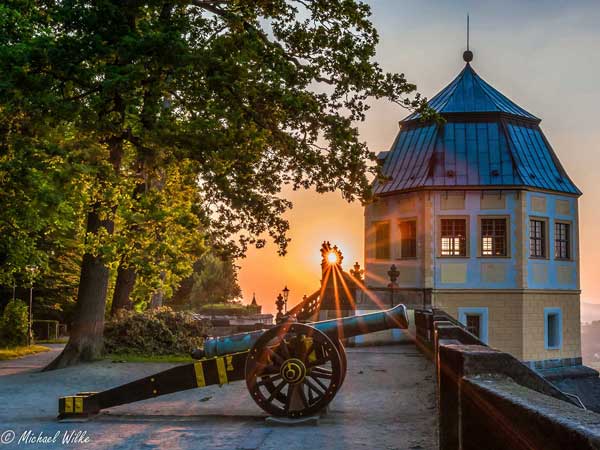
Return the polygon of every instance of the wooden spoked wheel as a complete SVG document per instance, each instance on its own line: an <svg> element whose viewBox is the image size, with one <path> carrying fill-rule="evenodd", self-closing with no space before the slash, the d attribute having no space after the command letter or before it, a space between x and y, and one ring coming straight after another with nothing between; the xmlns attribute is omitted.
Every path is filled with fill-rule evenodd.
<svg viewBox="0 0 600 450"><path fill-rule="evenodd" d="M336 347L339 353L341 358L342 368L342 378L340 386L344 383L347 371L347 357L344 345L342 343L339 339L336 342Z"/></svg>
<svg viewBox="0 0 600 450"><path fill-rule="evenodd" d="M347 355L343 343L339 340L334 340L334 344L340 355L341 361L341 370L342 376L340 385L338 388L338 391L344 383L347 371ZM277 398L281 403L285 402L285 396L278 392L275 392L277 386L269 379L264 379L264 385L270 394L274 392Z"/></svg>
<svg viewBox="0 0 600 450"><path fill-rule="evenodd" d="M321 410L333 399L343 380L343 362L335 344L323 333L309 325L297 323L286 323L275 327L264 333L254 345L246 359L245 376L248 389L252 397L259 406L268 413L275 416L302 417L313 414Z"/></svg>

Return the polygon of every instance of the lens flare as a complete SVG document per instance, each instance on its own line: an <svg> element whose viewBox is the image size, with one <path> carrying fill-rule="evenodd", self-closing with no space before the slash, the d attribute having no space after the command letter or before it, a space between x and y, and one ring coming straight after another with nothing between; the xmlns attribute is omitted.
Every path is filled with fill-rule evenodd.
<svg viewBox="0 0 600 450"><path fill-rule="evenodd" d="M327 260L329 264L336 264L338 261L338 257L336 253L332 251L327 254Z"/></svg>

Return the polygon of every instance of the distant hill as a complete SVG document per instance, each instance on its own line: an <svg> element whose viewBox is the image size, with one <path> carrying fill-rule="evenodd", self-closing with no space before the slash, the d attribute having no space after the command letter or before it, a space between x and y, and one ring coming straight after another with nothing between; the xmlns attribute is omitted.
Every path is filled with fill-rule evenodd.
<svg viewBox="0 0 600 450"><path fill-rule="evenodd" d="M581 342L583 363L598 369L600 368L600 304L585 302L581 302Z"/></svg>
<svg viewBox="0 0 600 450"><path fill-rule="evenodd" d="M590 323L594 321L600 321L600 304L584 302L581 303L581 323Z"/></svg>

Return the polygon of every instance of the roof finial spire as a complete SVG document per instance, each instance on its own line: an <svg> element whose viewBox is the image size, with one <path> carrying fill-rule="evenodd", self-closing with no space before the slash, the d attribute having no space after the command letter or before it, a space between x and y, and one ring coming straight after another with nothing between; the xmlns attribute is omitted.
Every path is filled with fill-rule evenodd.
<svg viewBox="0 0 600 450"><path fill-rule="evenodd" d="M463 58L465 62L470 63L473 59L473 53L469 48L470 27L469 20L469 14L467 14L467 49L463 54Z"/></svg>
<svg viewBox="0 0 600 450"><path fill-rule="evenodd" d="M469 37L470 27L469 18L469 14L467 14L467 50L469 50Z"/></svg>

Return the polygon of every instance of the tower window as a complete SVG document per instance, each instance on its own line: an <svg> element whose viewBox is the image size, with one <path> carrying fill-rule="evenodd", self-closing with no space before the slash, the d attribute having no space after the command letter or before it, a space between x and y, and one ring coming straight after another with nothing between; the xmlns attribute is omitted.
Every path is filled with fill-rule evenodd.
<svg viewBox="0 0 600 450"><path fill-rule="evenodd" d="M486 345L488 342L488 307L458 307L458 320L470 333L474 335Z"/></svg>
<svg viewBox="0 0 600 450"><path fill-rule="evenodd" d="M506 218L481 218L481 252L482 256L507 256L507 222Z"/></svg>
<svg viewBox="0 0 600 450"><path fill-rule="evenodd" d="M400 258L414 258L417 256L416 253L417 242L416 235L416 220L407 220L399 222L400 233L401 237L400 254Z"/></svg>
<svg viewBox="0 0 600 450"><path fill-rule="evenodd" d="M530 219L530 256L538 258L546 258L546 222L542 220Z"/></svg>
<svg viewBox="0 0 600 450"><path fill-rule="evenodd" d="M570 224L559 222L555 222L555 259L570 259Z"/></svg>
<svg viewBox="0 0 600 450"><path fill-rule="evenodd" d="M474 335L479 338L481 337L481 314L466 314L466 327L468 331Z"/></svg>
<svg viewBox="0 0 600 450"><path fill-rule="evenodd" d="M545 345L546 349L560 349L562 346L562 314L560 308L545 308L544 313L545 325L544 329L545 339Z"/></svg>
<svg viewBox="0 0 600 450"><path fill-rule="evenodd" d="M375 259L390 259L390 223L387 221L384 222L379 222L375 223Z"/></svg>
<svg viewBox="0 0 600 450"><path fill-rule="evenodd" d="M466 256L466 226L467 222L466 219L441 219L441 256Z"/></svg>

